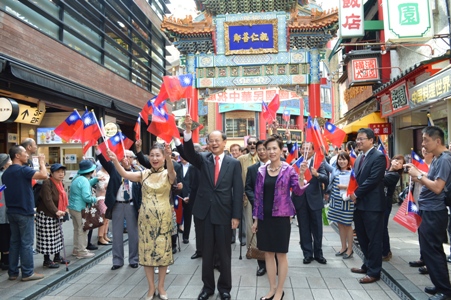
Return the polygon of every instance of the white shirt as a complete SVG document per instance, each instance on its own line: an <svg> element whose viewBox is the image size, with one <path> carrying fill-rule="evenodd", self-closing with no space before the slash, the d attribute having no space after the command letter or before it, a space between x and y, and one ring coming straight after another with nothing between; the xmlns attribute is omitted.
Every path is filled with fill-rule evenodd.
<svg viewBox="0 0 451 300"><path fill-rule="evenodd" d="M183 164L182 162L183 173L183 177L185 177L189 167L189 163Z"/></svg>

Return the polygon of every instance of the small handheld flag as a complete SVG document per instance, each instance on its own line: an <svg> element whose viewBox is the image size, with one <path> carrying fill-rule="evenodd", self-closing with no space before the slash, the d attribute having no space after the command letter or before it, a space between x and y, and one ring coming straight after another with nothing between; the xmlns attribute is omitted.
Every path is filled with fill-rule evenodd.
<svg viewBox="0 0 451 300"><path fill-rule="evenodd" d="M351 171L349 183L346 194L348 196L352 195L356 190L358 187L358 185L355 174L354 169L351 169Z"/></svg>
<svg viewBox="0 0 451 300"><path fill-rule="evenodd" d="M421 157L412 150L411 155L412 160L412 164L420 170L427 173L429 172L429 168L427 164L421 158Z"/></svg>
<svg viewBox="0 0 451 300"><path fill-rule="evenodd" d="M326 121L324 127L325 131L324 132L324 136L328 139L331 144L337 147L341 146L346 136L346 133L341 129L337 127L333 124L330 122Z"/></svg>

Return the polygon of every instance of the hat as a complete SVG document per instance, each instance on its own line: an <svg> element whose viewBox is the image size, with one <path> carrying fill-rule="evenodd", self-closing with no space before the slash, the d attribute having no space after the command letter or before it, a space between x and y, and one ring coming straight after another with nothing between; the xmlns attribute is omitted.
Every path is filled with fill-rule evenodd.
<svg viewBox="0 0 451 300"><path fill-rule="evenodd" d="M85 174L93 172L96 168L96 165L90 160L82 160L79 164L79 169L78 174L82 175Z"/></svg>
<svg viewBox="0 0 451 300"><path fill-rule="evenodd" d="M2 153L0 155L0 169L4 167L8 161L9 161L10 157L8 154Z"/></svg>
<svg viewBox="0 0 451 300"><path fill-rule="evenodd" d="M50 168L50 172L52 173L60 169L62 169L66 170L67 168L61 164L57 163L53 164L52 164Z"/></svg>

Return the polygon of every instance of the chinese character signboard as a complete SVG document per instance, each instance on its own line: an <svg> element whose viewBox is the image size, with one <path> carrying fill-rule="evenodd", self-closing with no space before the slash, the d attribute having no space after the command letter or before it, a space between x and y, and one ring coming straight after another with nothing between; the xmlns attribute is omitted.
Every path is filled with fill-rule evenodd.
<svg viewBox="0 0 451 300"><path fill-rule="evenodd" d="M355 58L350 60L348 64L349 74L348 81L349 79L349 86L364 85L368 85L380 81L379 63L377 57L370 57L368 58Z"/></svg>
<svg viewBox="0 0 451 300"><path fill-rule="evenodd" d="M383 5L385 36L385 41L397 42L418 41L416 42L430 40L434 35L433 26L432 11L430 5L430 1L424 0L400 0L392 1L384 0Z"/></svg>
<svg viewBox="0 0 451 300"><path fill-rule="evenodd" d="M248 21L226 22L224 23L226 55L239 54L253 54L274 53L278 53L277 19L273 19L271 20L258 20Z"/></svg>
<svg viewBox="0 0 451 300"><path fill-rule="evenodd" d="M390 90L391 101L393 109L393 112L396 112L405 109L409 108L407 90L405 82L402 83L396 86L391 89Z"/></svg>
<svg viewBox="0 0 451 300"><path fill-rule="evenodd" d="M364 9L363 0L340 0L339 5L339 30L341 38L355 37L359 37L364 36Z"/></svg>
<svg viewBox="0 0 451 300"><path fill-rule="evenodd" d="M257 103L261 105L261 102L270 102L278 92L280 101L287 100L296 99L300 98L295 91L284 90L277 88L262 88L257 90L249 89L228 89L218 93L212 94L204 101L206 102L229 103Z"/></svg>
<svg viewBox="0 0 451 300"><path fill-rule="evenodd" d="M409 89L410 99L410 107L413 108L431 103L432 102L451 96L451 69L449 69Z"/></svg>
<svg viewBox="0 0 451 300"><path fill-rule="evenodd" d="M392 133L391 124L392 123L376 123L372 124L368 124L368 127L372 129L373 130L375 135L388 135Z"/></svg>

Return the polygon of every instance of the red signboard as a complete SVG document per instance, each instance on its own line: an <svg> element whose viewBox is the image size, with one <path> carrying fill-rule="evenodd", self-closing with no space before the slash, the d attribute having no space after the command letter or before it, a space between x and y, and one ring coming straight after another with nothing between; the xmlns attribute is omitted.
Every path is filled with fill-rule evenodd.
<svg viewBox="0 0 451 300"><path fill-rule="evenodd" d="M368 124L368 127L372 129L374 131L375 135L388 135L392 133L391 123L375 123L373 124Z"/></svg>
<svg viewBox="0 0 451 300"><path fill-rule="evenodd" d="M349 64L350 68L349 84L350 86L361 85L368 85L380 81L380 76L378 58L376 57L371 57L369 58L361 58L351 59Z"/></svg>

